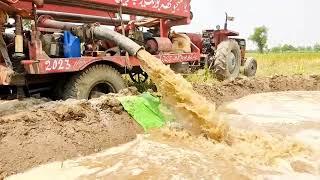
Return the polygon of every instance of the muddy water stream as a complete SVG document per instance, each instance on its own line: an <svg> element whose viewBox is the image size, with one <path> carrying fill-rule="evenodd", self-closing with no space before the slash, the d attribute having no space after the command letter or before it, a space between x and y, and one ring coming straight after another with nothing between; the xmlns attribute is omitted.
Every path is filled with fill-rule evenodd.
<svg viewBox="0 0 320 180"><path fill-rule="evenodd" d="M175 74L159 60L144 51L139 51L138 58L142 61L144 70L148 73L157 86L165 103L173 109L178 121L184 128L175 129L170 127L152 131L146 135L140 135L136 140L124 145L106 150L97 154L69 161L53 163L36 168L25 173L10 177L8 179L108 179L291 179L298 178L318 179L320 172L320 150L316 147L305 144L294 137L274 131L265 131L255 130L254 125L250 129L227 124L222 116L215 111L215 106L193 90L191 85L179 75Z"/></svg>
<svg viewBox="0 0 320 180"><path fill-rule="evenodd" d="M215 105L206 100L205 98L194 91L192 85L188 82L180 75L173 72L168 66L164 65L161 61L142 49L137 55L140 60L142 64L143 69L148 73L152 80L156 85L158 90L162 96L163 101L169 105L173 110L178 120L193 131L196 132L202 132L206 133L206 135L215 140L220 141L227 137L229 128L227 124L222 120L218 120L217 115L215 111Z"/></svg>

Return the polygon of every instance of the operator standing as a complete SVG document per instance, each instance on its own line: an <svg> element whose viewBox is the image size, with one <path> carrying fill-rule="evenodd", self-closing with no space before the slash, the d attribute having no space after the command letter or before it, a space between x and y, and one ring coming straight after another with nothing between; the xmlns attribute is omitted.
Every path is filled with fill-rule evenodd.
<svg viewBox="0 0 320 180"><path fill-rule="evenodd" d="M13 69L11 60L10 59L8 53L7 47L5 42L3 38L3 31L6 29L3 27L6 22L7 22L8 16L4 11L0 9L0 50L1 54L0 58L0 62L2 62L4 61L7 67L8 68Z"/></svg>

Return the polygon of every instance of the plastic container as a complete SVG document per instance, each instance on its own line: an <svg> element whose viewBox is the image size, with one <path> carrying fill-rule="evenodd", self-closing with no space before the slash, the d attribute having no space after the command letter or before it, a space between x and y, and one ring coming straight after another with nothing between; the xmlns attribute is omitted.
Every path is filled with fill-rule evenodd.
<svg viewBox="0 0 320 180"><path fill-rule="evenodd" d="M66 58L77 57L81 57L81 47L80 38L77 38L79 37L73 35L72 33L68 31L64 31L64 57Z"/></svg>

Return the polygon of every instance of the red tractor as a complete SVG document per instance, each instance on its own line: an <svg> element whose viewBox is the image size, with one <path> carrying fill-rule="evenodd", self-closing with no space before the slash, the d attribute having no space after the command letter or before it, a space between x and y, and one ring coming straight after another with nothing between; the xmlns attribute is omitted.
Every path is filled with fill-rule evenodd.
<svg viewBox="0 0 320 180"><path fill-rule="evenodd" d="M220 29L220 26L216 26L216 30L204 30L201 35L189 33L188 35L193 43L201 50L202 55L202 59L199 64L202 68L206 63L210 69L212 69L219 80L233 79L239 76L240 72L240 67L244 66L243 74L249 77L256 75L257 63L255 59L245 57L246 47L246 43L245 39L235 38L234 37L239 35L239 33L234 31L228 30L228 20L233 20L233 17L229 17L226 13L226 18L225 22L224 29Z"/></svg>

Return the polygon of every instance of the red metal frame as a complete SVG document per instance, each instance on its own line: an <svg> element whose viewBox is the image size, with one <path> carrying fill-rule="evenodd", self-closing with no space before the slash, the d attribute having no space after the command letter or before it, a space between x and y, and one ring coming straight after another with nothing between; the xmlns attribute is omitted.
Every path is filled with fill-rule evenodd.
<svg viewBox="0 0 320 180"><path fill-rule="evenodd" d="M37 9L42 10L58 12L73 13L79 14L92 15L96 16L107 17L112 16L110 17L114 17L116 16L112 13L107 12L102 10L86 9L80 7L72 6L59 5L51 4L47 4L44 6ZM24 1L20 1L16 4L14 4L14 7L21 11L25 11L28 12L28 15L31 16L32 10L32 3Z"/></svg>
<svg viewBox="0 0 320 180"><path fill-rule="evenodd" d="M161 37L167 37L171 27L177 25L190 24L190 0L115 0L44 0L45 4L41 7L37 7L38 10L80 14L104 17L114 17L114 13L119 12L120 5L121 5L125 14L137 15L160 18L160 31ZM21 61L25 69L27 74L47 74L71 72L76 72L81 70L94 63L112 63L123 68L129 66L140 66L139 60L135 57L129 57L129 60L124 56L115 56L93 57L86 56L79 58L49 58L44 54L43 54L41 42L38 37L38 32L33 29L31 42L29 44L29 50L30 60ZM156 56L164 63L166 64L182 62L189 62L200 61L200 52L199 48L192 44L192 53L164 53ZM20 0L14 4L0 3L0 8L11 8L9 13L20 14L24 17L32 18L33 8L31 0ZM54 17L58 20L60 18Z"/></svg>
<svg viewBox="0 0 320 180"><path fill-rule="evenodd" d="M107 12L111 12L115 13L119 12L120 4L123 8L123 13L151 17L156 17L169 19L176 20L182 19L186 19L190 17L190 0L179 0L175 1L169 0L153 0L149 1L145 0L45 0L45 5L42 7L38 7L39 10L54 11L59 12L74 13L107 17L109 16ZM29 11L29 16L32 11L32 3L28 0L21 0L13 5L16 9Z"/></svg>
<svg viewBox="0 0 320 180"><path fill-rule="evenodd" d="M128 61L125 56L110 56L96 57L92 57L86 56L88 57L74 58L51 58L47 59L42 55L38 55L35 57L39 57L37 61L31 60L26 60L22 61L23 66L24 64L25 69L28 74L48 74L57 73L72 72L76 72L84 69L88 66L92 64L105 61L105 63L110 62L120 67L136 66L140 66L140 61L136 57L130 56ZM165 53L154 56L161 60L165 64L169 64L183 62L192 62L200 60L200 50L196 46L192 44L192 53L181 53L177 54Z"/></svg>

